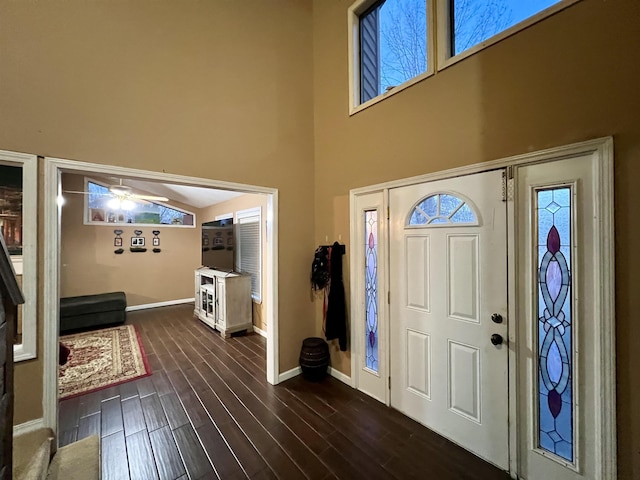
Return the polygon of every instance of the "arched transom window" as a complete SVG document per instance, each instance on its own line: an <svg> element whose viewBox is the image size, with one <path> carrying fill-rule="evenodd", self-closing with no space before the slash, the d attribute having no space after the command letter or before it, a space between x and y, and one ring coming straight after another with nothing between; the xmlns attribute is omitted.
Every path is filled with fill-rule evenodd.
<svg viewBox="0 0 640 480"><path fill-rule="evenodd" d="M450 193L437 193L429 196L420 201L412 210L408 220L408 225L413 226L437 226L474 225L478 225L478 217L473 208L468 201Z"/></svg>

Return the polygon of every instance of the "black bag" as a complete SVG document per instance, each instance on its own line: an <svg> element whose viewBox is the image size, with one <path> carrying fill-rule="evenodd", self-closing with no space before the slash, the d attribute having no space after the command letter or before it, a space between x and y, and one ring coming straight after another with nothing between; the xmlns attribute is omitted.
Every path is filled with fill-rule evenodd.
<svg viewBox="0 0 640 480"><path fill-rule="evenodd" d="M322 290L327 287L330 281L330 248L326 246L321 246L316 249L311 268L311 285L313 290Z"/></svg>

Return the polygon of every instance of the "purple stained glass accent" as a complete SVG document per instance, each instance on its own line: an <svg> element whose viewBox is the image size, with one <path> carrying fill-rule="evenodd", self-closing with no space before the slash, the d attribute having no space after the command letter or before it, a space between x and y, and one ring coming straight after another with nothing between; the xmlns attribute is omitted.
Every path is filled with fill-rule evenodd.
<svg viewBox="0 0 640 480"><path fill-rule="evenodd" d="M562 278L562 275L558 261L550 261L547 270L546 281L550 296L552 300L556 300L560 291Z"/></svg>
<svg viewBox="0 0 640 480"><path fill-rule="evenodd" d="M538 264L538 363L539 381L537 398L538 414L538 446L570 462L574 462L575 454L574 429L573 370L572 308L571 271L572 234L571 221L572 215L571 186L537 190L536 225L539 232L537 242Z"/></svg>
<svg viewBox="0 0 640 480"><path fill-rule="evenodd" d="M549 252L553 254L557 253L560 249L560 237L558 231L554 224L551 228L548 234L547 241L547 248Z"/></svg>
<svg viewBox="0 0 640 480"><path fill-rule="evenodd" d="M554 389L549 392L548 397L548 403L549 409L553 417L557 418L561 411L562 407L562 402L560 394Z"/></svg>
<svg viewBox="0 0 640 480"><path fill-rule="evenodd" d="M379 354L378 343L378 279L377 274L378 240L378 214L377 210L369 210L364 212L365 216L365 223L364 227L365 239L365 267L364 269L365 283L365 353L366 367L378 373L378 358Z"/></svg>
<svg viewBox="0 0 640 480"><path fill-rule="evenodd" d="M549 377L554 384L558 384L562 374L563 367L561 358L557 342L553 341L549 350L547 358L547 369Z"/></svg>

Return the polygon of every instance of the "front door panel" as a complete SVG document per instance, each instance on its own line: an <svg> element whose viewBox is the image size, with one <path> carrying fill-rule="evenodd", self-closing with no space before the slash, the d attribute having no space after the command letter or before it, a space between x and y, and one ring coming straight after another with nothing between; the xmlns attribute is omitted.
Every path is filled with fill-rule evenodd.
<svg viewBox="0 0 640 480"><path fill-rule="evenodd" d="M391 363L391 405L432 429L503 469L508 469L508 349L506 343L495 345L491 342L492 334L507 340L507 290L506 207L501 195L502 170L398 188L390 190L390 275L391 297L390 309ZM506 319L501 323L492 322L491 317L495 312Z"/></svg>

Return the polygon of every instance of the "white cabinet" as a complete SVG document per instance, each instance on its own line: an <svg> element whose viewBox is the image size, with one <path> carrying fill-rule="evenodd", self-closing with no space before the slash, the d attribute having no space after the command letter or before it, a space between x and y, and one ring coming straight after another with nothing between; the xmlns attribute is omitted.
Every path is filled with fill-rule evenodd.
<svg viewBox="0 0 640 480"><path fill-rule="evenodd" d="M227 337L232 333L252 328L251 276L232 272L227 272L204 267L195 270L195 304L194 315L211 327L219 331L223 337Z"/></svg>

